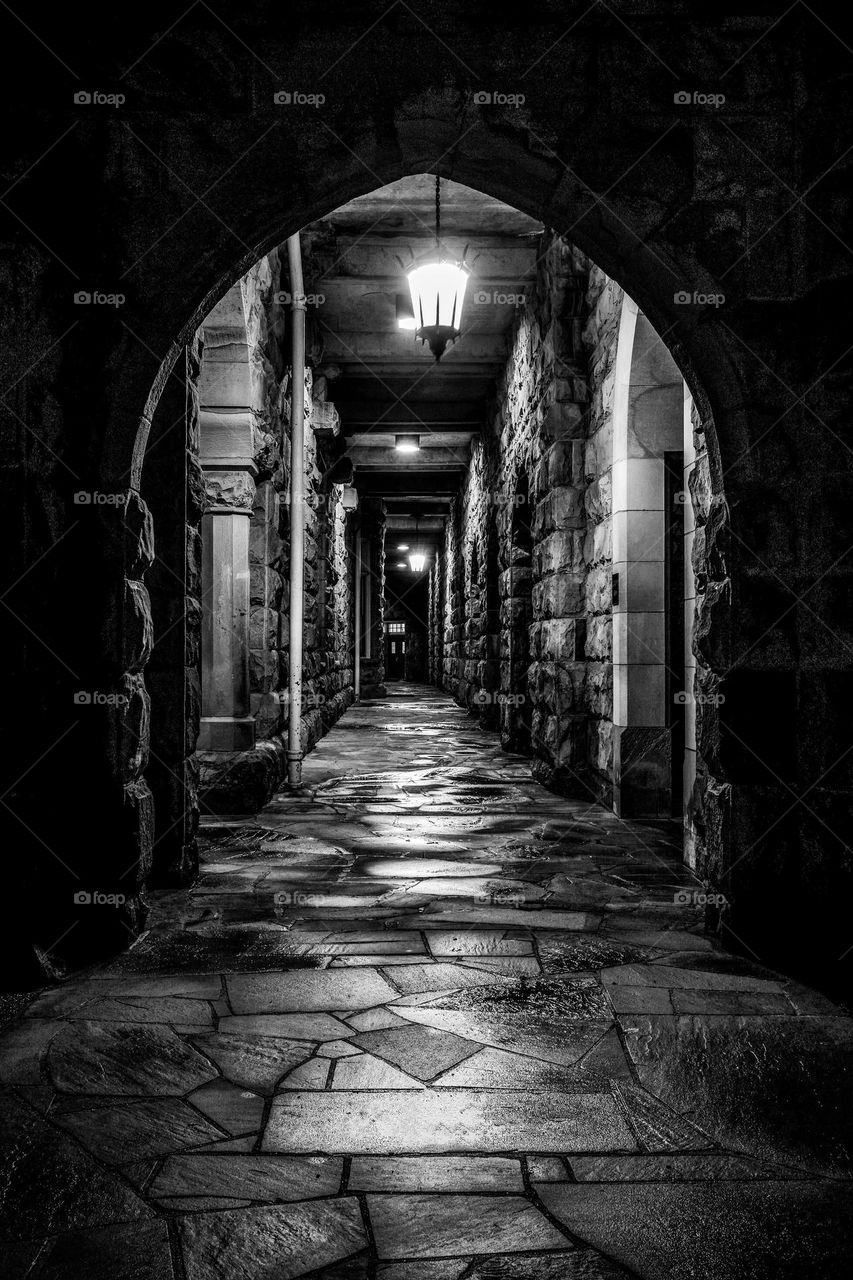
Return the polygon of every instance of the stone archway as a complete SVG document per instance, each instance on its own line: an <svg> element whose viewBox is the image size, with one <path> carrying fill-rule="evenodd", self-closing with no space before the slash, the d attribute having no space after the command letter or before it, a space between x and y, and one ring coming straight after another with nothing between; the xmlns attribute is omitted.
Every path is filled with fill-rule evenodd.
<svg viewBox="0 0 853 1280"><path fill-rule="evenodd" d="M841 303L826 289L805 327L795 249L772 238L775 254L754 256L729 215L737 189L753 192L753 161L731 141L726 180L708 197L708 123L667 102L638 122L636 94L616 95L605 121L598 113L597 85L615 64L634 67L650 103L659 101L659 66L637 62L637 43L613 21L564 43L552 62L543 61L559 30L481 31L474 6L460 5L451 18L428 12L438 34L414 67L408 53L412 32L394 16L379 24L375 44L353 45L360 31L352 15L333 13L319 42L311 22L284 37L275 21L240 52L202 9L144 59L130 80L158 109L128 132L89 115L27 182L32 238L17 230L28 264L23 311L12 315L9 376L11 406L70 472L66 475L41 451L32 469L39 482L22 490L26 561L44 563L16 595L16 612L39 639L24 639L21 668L41 698L37 713L20 706L26 777L14 778L16 811L38 813L40 798L59 782L61 822L48 815L24 838L46 880L53 879L53 852L72 830L84 853L76 877L128 889L125 913L108 946L138 929L144 910L139 890L151 866L151 801L147 786L145 666L151 631L143 574L152 554L150 522L138 496L153 413L201 319L258 257L318 214L402 174L434 170L504 199L567 234L628 291L668 343L700 408L709 443L707 517L698 548L708 586L698 641L709 671L726 675L728 729L721 734L716 707L703 715L704 872L727 886L728 849L741 859L732 897L743 920L774 936L806 917L823 934L828 906L844 899L839 840L835 835L838 788L825 785L845 739L828 710L849 680L848 663L821 659L806 673L777 623L791 599L780 576L794 547L799 595L833 575L816 596L830 613L844 550L828 526L827 491L845 502L850 480L831 439L789 393L815 381L802 375L806 329L810 371L830 372L839 347L834 318ZM81 326L47 245L67 240L69 212L56 210L55 191L75 189L76 273L99 283L128 282L124 314L95 313ZM525 109L475 102L469 80L446 51L476 29L510 81L538 62ZM723 23L710 49L705 31L684 31L683 57L728 66L755 38ZM88 935L90 925L68 908L68 879L48 909L33 909L33 930L46 948L61 934ZM273 88L325 76L327 116L275 111ZM105 221L96 189L79 188L81 172L124 173L134 197ZM71 694L80 684L129 701L100 707L81 725ZM828 727L818 750L801 739L786 707L822 716ZM109 509L75 512L70 496L77 490L124 496ZM737 196L742 226L772 224L758 195ZM819 656L822 625L796 597L797 626ZM829 379L814 400L818 416L843 428ZM769 33L761 55L783 67L789 31ZM222 129L213 108L225 92L236 108ZM193 128L185 119L186 67L195 86ZM777 425L793 408L809 429L799 435ZM808 130L782 141L799 157L810 147ZM768 907L768 876L778 867L785 881ZM692 299L727 293L726 314ZM762 836L782 812L785 826L770 843ZM34 298L43 300L38 326L28 322ZM795 797L814 783L807 813ZM58 668L48 654L60 647L68 670ZM791 512L810 538L792 537Z"/></svg>

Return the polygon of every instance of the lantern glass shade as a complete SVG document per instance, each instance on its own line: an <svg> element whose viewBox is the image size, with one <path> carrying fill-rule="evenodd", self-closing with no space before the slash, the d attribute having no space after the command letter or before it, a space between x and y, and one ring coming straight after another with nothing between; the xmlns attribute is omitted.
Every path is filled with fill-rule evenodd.
<svg viewBox="0 0 853 1280"><path fill-rule="evenodd" d="M395 440L395 447L396 451L406 453L414 453L419 451L420 447L419 435L415 434L397 434Z"/></svg>
<svg viewBox="0 0 853 1280"><path fill-rule="evenodd" d="M408 274L417 337L428 343L436 359L440 359L448 343L454 341L460 336L463 305L469 274L466 267L450 261L438 260L413 268Z"/></svg>
<svg viewBox="0 0 853 1280"><path fill-rule="evenodd" d="M410 567L413 572L420 572L424 570L426 557L424 553L420 551L414 551L409 556L409 561Z"/></svg>

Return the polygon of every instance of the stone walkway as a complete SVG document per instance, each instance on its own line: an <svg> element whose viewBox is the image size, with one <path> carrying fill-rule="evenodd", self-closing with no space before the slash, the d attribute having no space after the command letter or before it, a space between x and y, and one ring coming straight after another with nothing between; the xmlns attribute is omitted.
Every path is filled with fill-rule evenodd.
<svg viewBox="0 0 853 1280"><path fill-rule="evenodd" d="M0 1222L7 1276L58 1280L282 1280L300 1276L410 1280L611 1280L629 1275L670 1280L825 1280L848 1273L850 1258L850 1019L822 997L755 964L719 952L703 936L692 884L679 861L677 828L663 823L626 823L598 808L556 798L529 781L527 762L505 754L453 702L426 689L394 685L387 701L353 707L306 762L304 796L280 795L256 820L218 821L205 826L206 866L193 891L158 895L147 935L118 961L39 994L0 1038L3 1120Z"/></svg>

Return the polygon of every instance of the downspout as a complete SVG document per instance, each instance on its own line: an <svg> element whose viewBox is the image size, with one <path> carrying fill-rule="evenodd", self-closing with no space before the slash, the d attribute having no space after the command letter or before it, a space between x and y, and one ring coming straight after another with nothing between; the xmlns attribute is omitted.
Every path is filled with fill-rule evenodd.
<svg viewBox="0 0 853 1280"><path fill-rule="evenodd" d="M304 391L305 369L305 307L300 240L298 233L287 239L291 297L292 334L291 384L290 503L289 640L289 711L287 751L288 781L291 788L298 789L302 784L302 691L303 657L305 491L304 476Z"/></svg>
<svg viewBox="0 0 853 1280"><path fill-rule="evenodd" d="M361 684L361 650L362 604L361 596L362 584L362 536L360 530L355 534L355 566L354 599L354 698L356 702L360 702Z"/></svg>

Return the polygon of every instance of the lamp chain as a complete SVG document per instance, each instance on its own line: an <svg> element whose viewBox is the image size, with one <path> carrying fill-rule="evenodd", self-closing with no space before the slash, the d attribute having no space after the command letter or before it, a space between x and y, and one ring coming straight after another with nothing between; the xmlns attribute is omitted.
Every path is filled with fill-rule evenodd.
<svg viewBox="0 0 853 1280"><path fill-rule="evenodd" d="M435 204L436 242L436 246L440 249L440 177L436 173Z"/></svg>

